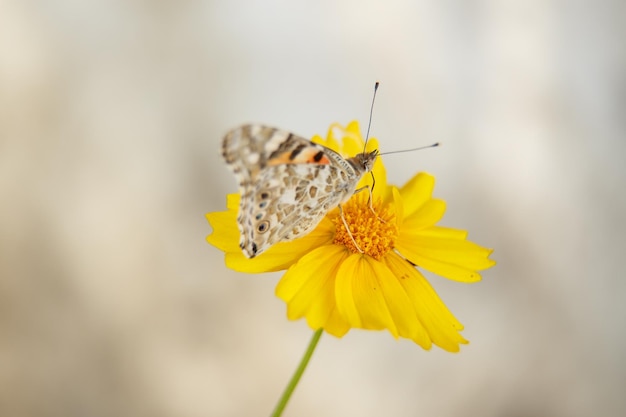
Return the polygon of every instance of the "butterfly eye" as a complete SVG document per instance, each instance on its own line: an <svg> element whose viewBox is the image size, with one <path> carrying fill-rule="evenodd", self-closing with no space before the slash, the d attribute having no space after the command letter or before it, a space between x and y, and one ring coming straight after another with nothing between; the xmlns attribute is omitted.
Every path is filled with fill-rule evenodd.
<svg viewBox="0 0 626 417"><path fill-rule="evenodd" d="M259 207L260 209L264 209L267 205L267 201L262 201L259 205Z"/></svg>
<svg viewBox="0 0 626 417"><path fill-rule="evenodd" d="M263 217L263 213L257 213L255 217L256 220L261 220Z"/></svg>
<svg viewBox="0 0 626 417"><path fill-rule="evenodd" d="M268 198L269 196L269 194L265 192L262 192L260 195L261 199L264 200Z"/></svg>
<svg viewBox="0 0 626 417"><path fill-rule="evenodd" d="M266 232L269 228L269 221L266 220L266 221L261 222L257 227L257 231L260 233L262 233Z"/></svg>

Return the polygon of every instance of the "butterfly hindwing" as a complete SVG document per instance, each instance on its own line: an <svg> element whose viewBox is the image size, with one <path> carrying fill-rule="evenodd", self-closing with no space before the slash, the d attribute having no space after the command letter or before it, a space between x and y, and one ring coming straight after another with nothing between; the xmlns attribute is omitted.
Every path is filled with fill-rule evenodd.
<svg viewBox="0 0 626 417"><path fill-rule="evenodd" d="M332 178L333 173L337 168L327 165L308 166L304 164L281 164L268 167L260 171L253 186L247 187L242 195L238 220L241 237L240 245L245 253L251 257L264 251L275 243L289 241L307 234L314 229L328 211L336 206L340 197L332 189L322 190L318 185L327 178Z"/></svg>

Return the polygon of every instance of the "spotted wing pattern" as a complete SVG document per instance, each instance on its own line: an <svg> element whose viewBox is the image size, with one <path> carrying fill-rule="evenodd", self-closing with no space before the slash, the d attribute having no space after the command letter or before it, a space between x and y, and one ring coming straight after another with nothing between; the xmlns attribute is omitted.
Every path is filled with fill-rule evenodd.
<svg viewBox="0 0 626 417"><path fill-rule="evenodd" d="M350 198L363 174L371 170L377 152L365 153L346 159L332 150L286 131L260 125L248 124L227 132L223 142L223 156L239 183L240 207L237 220L241 236L240 247L249 259L260 254L276 243L289 241L308 234L316 227L328 211Z"/></svg>

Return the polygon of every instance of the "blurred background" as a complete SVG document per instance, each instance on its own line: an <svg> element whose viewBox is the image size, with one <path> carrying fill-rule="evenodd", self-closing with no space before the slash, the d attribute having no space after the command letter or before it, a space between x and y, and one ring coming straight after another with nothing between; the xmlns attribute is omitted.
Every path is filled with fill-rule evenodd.
<svg viewBox="0 0 626 417"><path fill-rule="evenodd" d="M622 1L295 1L1 1L0 9L0 416L268 416L312 335L303 321L287 322L284 304L273 295L280 274L244 275L225 269L222 253L204 242L211 229L203 215L225 209L225 194L236 191L236 182L220 158L221 139L226 130L246 122L265 122L308 137L325 133L331 122L367 121L374 81L381 81L371 130L385 152L442 141L442 148L386 157L389 181L400 185L420 170L437 176L435 195L448 201L448 211L442 225L470 230L470 239L495 250L496 267L483 274L483 282L467 285L428 275L443 300L465 326L464 336L472 342L458 354L423 350L408 340L394 340L388 333L353 331L340 340L325 334L285 416L623 416L626 412L626 305L625 252L626 4Z"/></svg>

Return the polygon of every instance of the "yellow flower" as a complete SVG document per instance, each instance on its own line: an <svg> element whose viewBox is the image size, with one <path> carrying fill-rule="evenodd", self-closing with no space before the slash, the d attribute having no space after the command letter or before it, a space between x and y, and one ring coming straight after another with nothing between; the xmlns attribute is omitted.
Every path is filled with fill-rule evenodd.
<svg viewBox="0 0 626 417"><path fill-rule="evenodd" d="M467 232L435 225L445 213L445 201L432 198L435 177L421 172L400 188L388 185L382 159L378 158L373 169L375 180L371 211L368 191L355 194L342 208L352 236L364 253L359 252L345 228L338 209L331 210L313 232L292 242L276 244L257 258L247 259L239 247L239 234L236 222L239 200L236 194L227 195L227 211L206 214L214 230L207 241L225 252L226 265L234 270L251 273L287 270L276 288L276 295L287 303L287 315L290 320L305 318L312 329L322 329L339 338L353 328L376 330L387 329L393 336L411 339L425 349L430 349L433 344L453 353L459 350L459 345L468 342L459 334L463 327L446 307L416 266L453 280L469 283L481 280L478 272L496 264L488 258L492 251L466 240ZM326 140L316 135L312 140L350 157L362 152L364 142L357 122L352 122L345 128L337 124L331 126ZM373 185L371 175L366 174L357 188ZM369 139L367 152L377 148L377 140Z"/></svg>

